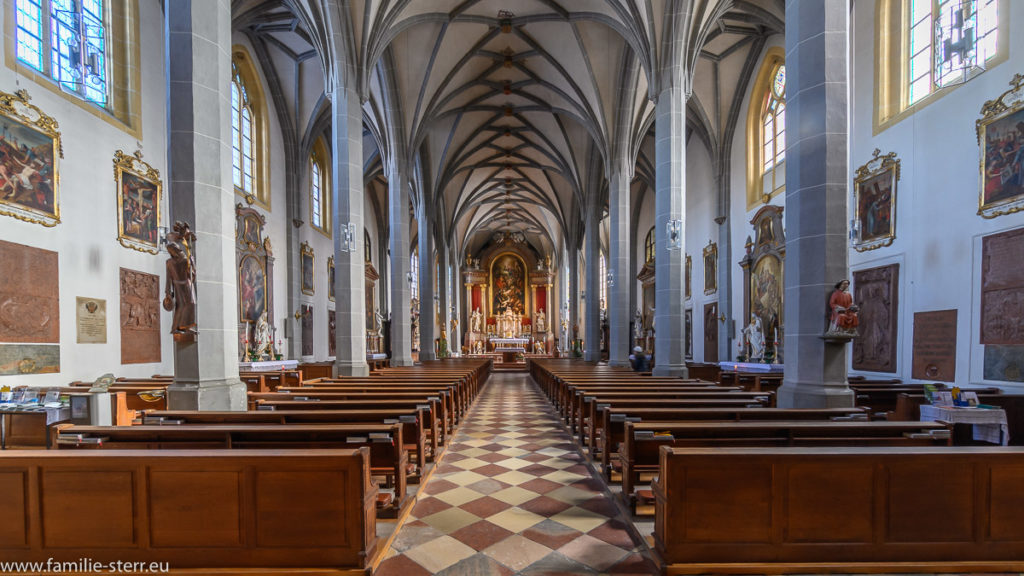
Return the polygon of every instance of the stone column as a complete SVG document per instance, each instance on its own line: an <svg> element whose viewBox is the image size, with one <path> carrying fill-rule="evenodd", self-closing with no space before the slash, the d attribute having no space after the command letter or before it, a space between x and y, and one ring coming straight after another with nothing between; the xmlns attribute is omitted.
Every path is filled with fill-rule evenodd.
<svg viewBox="0 0 1024 576"><path fill-rule="evenodd" d="M438 266L438 270L434 273L438 274L438 279L437 283L438 287L438 308L440 319L438 337L442 331L447 336L447 343L449 352L452 351L453 334L451 333L449 319L451 315L448 306L448 270L447 247L442 244L437 246Z"/></svg>
<svg viewBox="0 0 1024 576"><path fill-rule="evenodd" d="M779 405L785 407L847 407L853 405L853 395L846 382L847 363L845 343L827 343L821 337L826 329L827 300L834 284L848 276L847 216L848 24L849 13L847 0L824 0L810 3L788 0L786 4L787 122L785 297L785 378L778 397Z"/></svg>
<svg viewBox="0 0 1024 576"><path fill-rule="evenodd" d="M341 85L343 81L338 79L332 95L332 157L333 242L335 265L336 347L335 374L347 376L363 376L369 374L366 358L366 317L364 241L364 205L361 101L356 91ZM342 251L342 242L349 223L354 224L353 242L349 252Z"/></svg>
<svg viewBox="0 0 1024 576"><path fill-rule="evenodd" d="M388 172L388 201L391 265L390 296L392 357L390 361L392 366L412 366L411 341L411 317L410 310L411 290L407 275L410 271L409 234L409 184L405 171L395 166L396 160L392 159Z"/></svg>
<svg viewBox="0 0 1024 576"><path fill-rule="evenodd" d="M168 164L171 216L170 220L188 222L196 236L195 247L198 336L194 342L174 342L175 383L168 387L168 406L172 409L197 410L244 410L246 406L246 388L238 378L238 299L235 272L235 205L237 201L232 182L230 83L231 73L231 8L229 0L211 0L202 2L172 2L165 7L169 151Z"/></svg>
<svg viewBox="0 0 1024 576"><path fill-rule="evenodd" d="M567 351L571 354L573 346L573 339L579 336L574 332L574 328L578 326L579 322L580 293L579 280L579 254L575 242L571 242L571 247L568 251L569 259L569 277L567 280L569 284L569 298L567 347Z"/></svg>
<svg viewBox="0 0 1024 576"><path fill-rule="evenodd" d="M609 350L609 364L615 366L628 366L630 334L629 326L632 316L630 309L631 283L635 282L630 271L630 257L633 246L631 239L630 176L630 171L621 165L612 171L609 181L609 207L610 229L608 268L613 277L613 285L608 286Z"/></svg>
<svg viewBox="0 0 1024 576"><path fill-rule="evenodd" d="M419 350L419 361L435 359L434 341L435 337L436 307L434 287L435 267L433 236L429 219L425 215L427 207L422 205L418 221L419 295L420 299L419 304L420 311L419 326L420 337Z"/></svg>
<svg viewBox="0 0 1024 576"><path fill-rule="evenodd" d="M732 330L732 300L729 295L733 293L731 253L732 255L731 221L725 215L717 217L715 222L720 222L718 229L717 291L718 313L720 318L724 316L725 321L719 321L718 332L718 355L719 361L730 361L734 359L736 354L733 342L734 334ZM743 287L738 287L742 293Z"/></svg>
<svg viewBox="0 0 1024 576"><path fill-rule="evenodd" d="M590 205L587 216L585 242L585 275L586 281L584 306L585 318L584 360L597 362L601 357L600 334L601 330L600 309L600 284L606 280L600 277L600 207Z"/></svg>
<svg viewBox="0 0 1024 576"><path fill-rule="evenodd" d="M655 269L655 366L652 372L658 376L686 376L685 353L685 225L686 183L685 116L686 96L684 90L677 85L668 85L658 95L655 114L656 208L655 225L656 246ZM679 221L679 248L669 249L668 226L670 221Z"/></svg>

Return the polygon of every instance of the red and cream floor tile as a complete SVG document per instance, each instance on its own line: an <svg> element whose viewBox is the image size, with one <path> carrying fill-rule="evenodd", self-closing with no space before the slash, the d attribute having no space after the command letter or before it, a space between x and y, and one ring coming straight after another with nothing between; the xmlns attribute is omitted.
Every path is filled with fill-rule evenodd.
<svg viewBox="0 0 1024 576"><path fill-rule="evenodd" d="M526 374L495 374L461 427L375 575L382 576L408 576L427 573L446 576L473 575L614 575L655 574L655 568L646 550L611 499L604 483L595 477L540 390Z"/></svg>

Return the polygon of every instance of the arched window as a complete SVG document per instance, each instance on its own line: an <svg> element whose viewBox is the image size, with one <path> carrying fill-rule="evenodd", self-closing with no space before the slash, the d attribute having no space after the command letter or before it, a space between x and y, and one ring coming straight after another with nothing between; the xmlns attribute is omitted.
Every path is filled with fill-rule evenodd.
<svg viewBox="0 0 1024 576"><path fill-rule="evenodd" d="M268 168L266 158L265 112L261 84L254 68L246 52L240 48L235 49L232 60L231 107L233 185L237 193L259 203L266 209L270 209Z"/></svg>
<svg viewBox="0 0 1024 576"><path fill-rule="evenodd" d="M364 261L368 263L372 262L372 243L371 238L367 230L364 227Z"/></svg>
<svg viewBox="0 0 1024 576"><path fill-rule="evenodd" d="M599 278L598 282L600 287L599 291L600 309L605 310L607 309L607 260L603 252L601 253L599 261Z"/></svg>
<svg viewBox="0 0 1024 576"><path fill-rule="evenodd" d="M322 139L318 138L314 144L310 159L310 190L309 199L310 221L313 228L328 236L331 234L330 185L328 167L328 154Z"/></svg>
<svg viewBox="0 0 1024 576"><path fill-rule="evenodd" d="M411 285L410 283L411 293L411 299L418 301L419 299L419 257L418 248L413 250L410 261Z"/></svg>
<svg viewBox="0 0 1024 576"><path fill-rule="evenodd" d="M645 263L652 263L655 259L655 231L653 225L645 237L644 246Z"/></svg>
<svg viewBox="0 0 1024 576"><path fill-rule="evenodd" d="M15 13L16 31L16 51L18 59L36 70L46 73L63 89L99 106L106 107L108 103L108 39L106 6L104 0L47 0L17 0ZM44 10L44 5L48 5L49 10Z"/></svg>
<svg viewBox="0 0 1024 576"><path fill-rule="evenodd" d="M754 83L748 111L747 134L747 206L748 210L768 201L785 190L785 179L786 119L785 115L786 71L782 48L773 48L768 50Z"/></svg>
<svg viewBox="0 0 1024 576"><path fill-rule="evenodd" d="M1008 58L1007 34L1004 24L1009 3L1005 0L879 0L876 6L876 80L875 133L910 114L916 106L931 100L931 96L969 80L984 69L998 64Z"/></svg>

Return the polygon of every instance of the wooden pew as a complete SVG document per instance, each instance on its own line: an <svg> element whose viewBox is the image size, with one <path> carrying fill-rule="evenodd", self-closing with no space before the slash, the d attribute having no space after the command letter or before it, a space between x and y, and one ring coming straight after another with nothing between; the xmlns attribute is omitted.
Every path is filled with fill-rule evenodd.
<svg viewBox="0 0 1024 576"><path fill-rule="evenodd" d="M561 410L563 418L574 432L579 423L579 417L586 412L582 398L608 392L646 393L664 391L706 391L710 392L741 391L738 387L723 387L713 383L701 381L647 382L628 380L612 383L604 381L588 382L573 380L564 382L559 391L561 397L559 401L563 406Z"/></svg>
<svg viewBox="0 0 1024 576"><path fill-rule="evenodd" d="M360 402L364 404L351 407L358 409L368 408L373 409L378 407L375 402L406 402L415 405L428 405L438 422L446 442L454 432L454 417L451 410L450 397L419 392L409 393L363 392L358 391L342 392L324 392L312 389L299 393L248 393L249 409L257 409L261 405L265 405L269 403L289 400L303 402ZM389 407L388 405L380 405L379 407Z"/></svg>
<svg viewBox="0 0 1024 576"><path fill-rule="evenodd" d="M1020 572L1024 567L1024 502L1020 488L1024 480L1024 448L931 447L761 448L661 448L659 478L652 486L656 500L655 545L669 575L709 573L888 572L895 570L920 572L981 571Z"/></svg>
<svg viewBox="0 0 1024 576"><path fill-rule="evenodd" d="M403 449L402 426L398 424L361 423L357 424L231 424L217 425L195 424L167 425L141 425L122 427L63 425L58 430L56 445L58 449L146 450L217 449L355 449L365 447L369 450L371 472L392 479L395 491L394 506L400 510L407 502L408 451ZM380 434L385 441L375 441L373 434Z"/></svg>
<svg viewBox="0 0 1024 576"><path fill-rule="evenodd" d="M363 575L377 552L375 507L376 489L370 478L369 450L357 450L137 451L17 451L0 453L0 490L5 496L0 512L0 558L8 562L78 562L87 557L94 562L162 562L174 570L201 569L225 574L262 569L259 574L290 574L332 566L334 574Z"/></svg>
<svg viewBox="0 0 1024 576"><path fill-rule="evenodd" d="M602 435L600 442L602 467L607 479L611 478L612 465L617 459L618 448L625 440L626 424L631 421L637 423L650 421L669 422L710 421L777 421L781 420L826 421L841 419L846 420L867 421L869 415L861 408L786 409L757 407L723 408L680 408L660 406L650 407L626 406L612 406L601 411Z"/></svg>
<svg viewBox="0 0 1024 576"><path fill-rule="evenodd" d="M774 393L748 392L732 388L713 386L683 386L681 387L656 387L652 390L624 390L615 387L607 388L588 388L576 391L570 415L572 431L578 427L585 427L591 423L596 423L599 430L601 419L593 420L596 413L594 403L599 399L603 399L603 403L612 403L626 401L644 402L642 401L685 399L715 399L748 400L748 403L762 405L771 407L775 405Z"/></svg>
<svg viewBox="0 0 1024 576"><path fill-rule="evenodd" d="M678 447L710 447L759 446L779 447L790 446L951 446L951 426L935 422L845 421L782 420L733 422L626 422L624 440L618 454L621 471L622 492L628 503L634 505L634 487L641 473L657 473L659 464L659 450L661 446Z"/></svg>
<svg viewBox="0 0 1024 576"><path fill-rule="evenodd" d="M433 454L428 452L427 445L429 438L427 431L427 409L401 409L383 410L308 410L286 411L282 410L234 411L156 411L145 413L141 423L150 425L205 424L209 425L224 424L338 424L362 422L391 424L402 423L404 447L416 456L416 464L420 473L425 469L427 455L433 459Z"/></svg>
<svg viewBox="0 0 1024 576"><path fill-rule="evenodd" d="M295 387L291 386L281 387L276 391L301 394L312 391L323 392L351 392L355 391L376 392L422 392L432 396L451 396L447 403L452 414L459 417L464 415L475 396L468 393L468 391L458 383L446 379L428 380L417 379L413 380L392 381L385 379L369 378L365 379L327 380L323 379L305 382L302 386Z"/></svg>
<svg viewBox="0 0 1024 576"><path fill-rule="evenodd" d="M395 414L407 410L423 410L426 421L424 428L429 432L430 451L428 460L435 461L440 454L441 436L439 429L438 414L436 403L425 402L416 400L412 401L400 400L323 400L315 401L294 399L293 395L282 395L286 399L277 400L258 400L256 404L256 411L322 411L377 410L390 411Z"/></svg>
<svg viewBox="0 0 1024 576"><path fill-rule="evenodd" d="M749 407L762 408L767 407L770 402L764 394L749 395L750 393L727 393L721 394L712 394L706 398L677 394L670 398L637 398L633 397L613 398L598 396L584 398L589 424L580 427L580 443L588 448L593 456L598 446L597 435L599 430L598 425L603 425L603 411L613 408L654 408L658 407L682 409L691 408L745 408Z"/></svg>

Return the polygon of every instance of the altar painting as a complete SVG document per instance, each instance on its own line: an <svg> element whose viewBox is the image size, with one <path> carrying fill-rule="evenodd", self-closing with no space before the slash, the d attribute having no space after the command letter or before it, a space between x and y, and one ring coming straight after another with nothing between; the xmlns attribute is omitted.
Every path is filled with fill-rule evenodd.
<svg viewBox="0 0 1024 576"><path fill-rule="evenodd" d="M247 254L242 260L239 266L239 276L238 280L241 318L243 322L247 320L255 323L262 314L266 306L266 276L264 268L256 257Z"/></svg>
<svg viewBox="0 0 1024 576"><path fill-rule="evenodd" d="M492 260L490 281L492 297L491 312L496 315L509 310L513 313L520 316L524 315L526 310L526 266L521 258L511 253L505 253Z"/></svg>
<svg viewBox="0 0 1024 576"><path fill-rule="evenodd" d="M760 317L763 333L766 340L770 341L780 335L783 306L782 296L783 284L783 272L780 260L773 256L763 256L754 267L750 282L750 306L751 316L756 315ZM749 323L750 319L745 319L744 324Z"/></svg>

